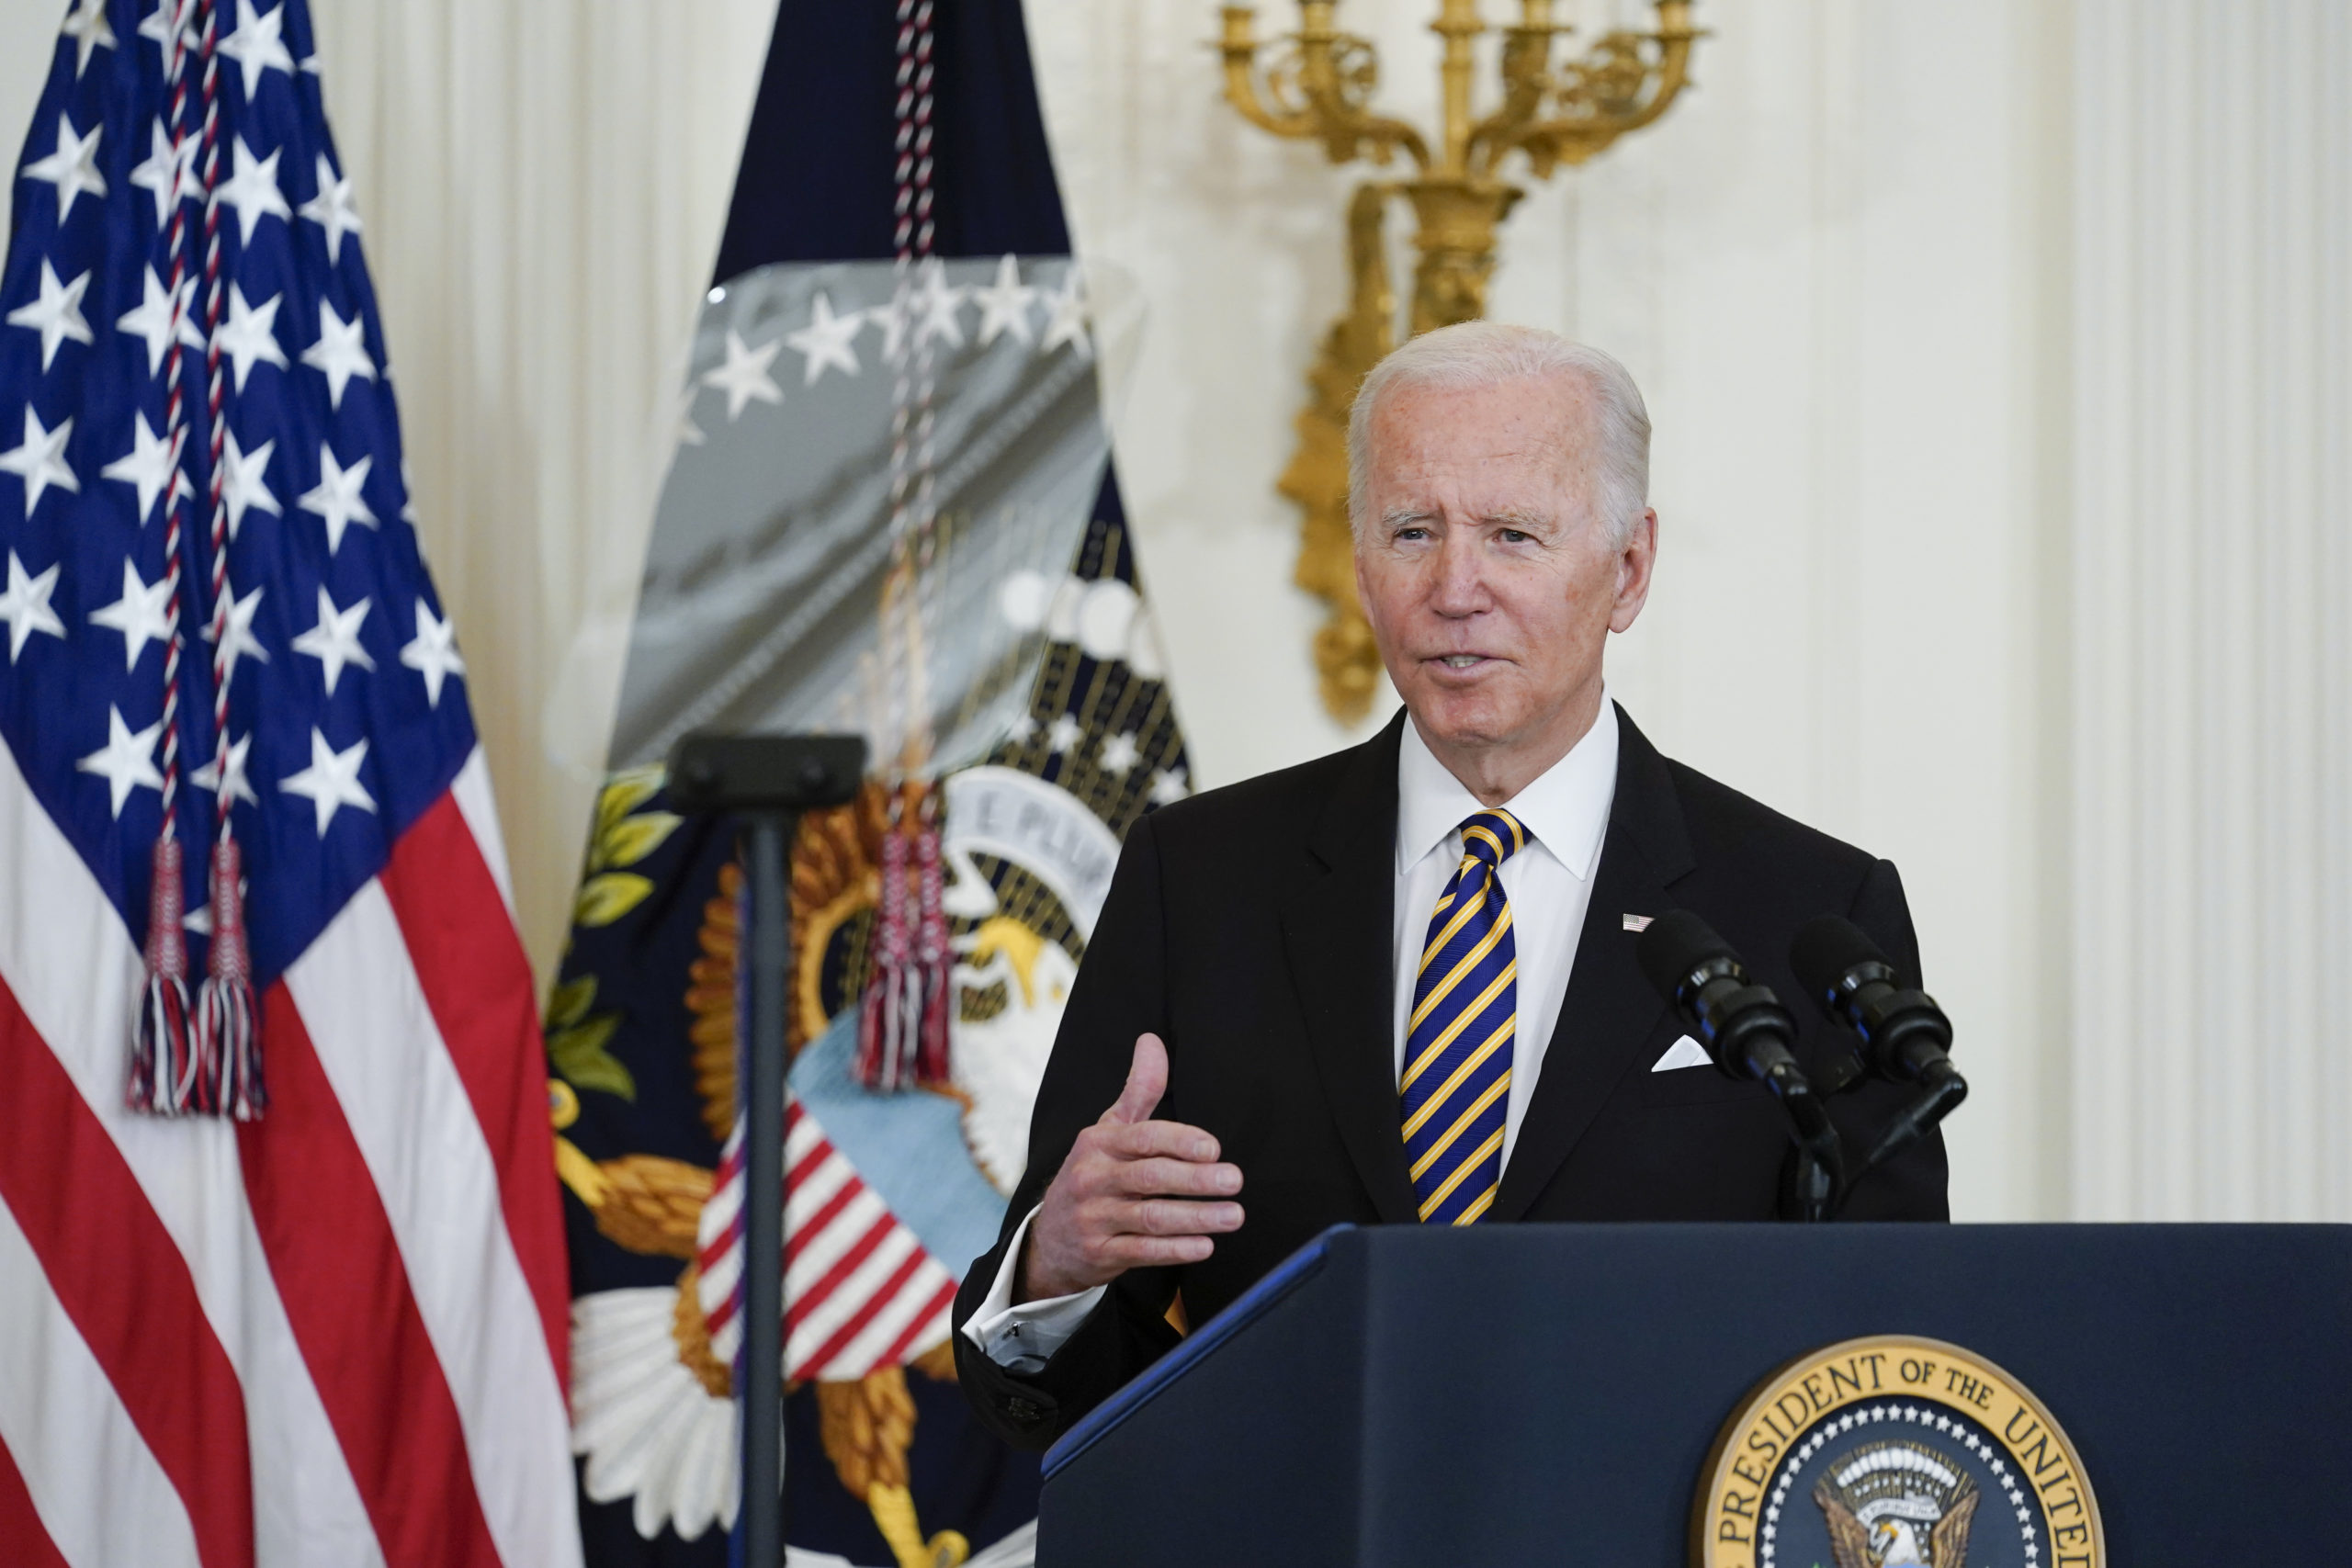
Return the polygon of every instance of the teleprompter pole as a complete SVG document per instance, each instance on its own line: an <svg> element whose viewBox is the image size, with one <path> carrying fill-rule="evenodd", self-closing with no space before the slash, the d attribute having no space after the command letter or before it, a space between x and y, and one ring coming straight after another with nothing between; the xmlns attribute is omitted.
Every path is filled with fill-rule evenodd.
<svg viewBox="0 0 2352 1568"><path fill-rule="evenodd" d="M669 785L672 803L684 812L732 814L745 829L750 890L745 950L750 955L748 1040L744 1043L745 1175L744 1338L738 1386L741 1420L743 1562L750 1568L775 1568L783 1562L785 1537L781 1437L785 1306L783 1296L786 1048L786 1016L789 944L788 853L802 812L847 803L854 798L865 768L865 743L857 738L818 736L719 736L698 732L683 737L670 755Z"/></svg>

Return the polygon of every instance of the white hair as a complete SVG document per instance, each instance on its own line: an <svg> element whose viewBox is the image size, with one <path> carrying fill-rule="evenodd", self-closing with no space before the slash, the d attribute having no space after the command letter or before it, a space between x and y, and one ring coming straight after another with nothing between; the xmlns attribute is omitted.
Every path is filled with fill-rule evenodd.
<svg viewBox="0 0 2352 1568"><path fill-rule="evenodd" d="M1363 529L1370 468L1371 425L1381 401L1405 388L1473 390L1511 381L1578 378L1589 390L1597 448L1592 502L1618 544L1624 541L1645 509L1651 427L1643 396L1627 369L1611 355L1543 329L1476 320L1430 331L1392 351L1369 372L1357 393L1348 434L1351 520L1356 531Z"/></svg>

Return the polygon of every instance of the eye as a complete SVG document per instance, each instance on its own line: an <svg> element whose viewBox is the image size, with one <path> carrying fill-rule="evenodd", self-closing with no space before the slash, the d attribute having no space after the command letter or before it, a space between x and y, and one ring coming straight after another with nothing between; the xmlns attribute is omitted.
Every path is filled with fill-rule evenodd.
<svg viewBox="0 0 2352 1568"><path fill-rule="evenodd" d="M1501 541L1510 544L1515 544L1532 541L1533 536L1521 529L1507 527L1499 530L1498 536Z"/></svg>
<svg viewBox="0 0 2352 1568"><path fill-rule="evenodd" d="M1397 528L1393 536L1397 541L1417 541L1430 537L1430 531L1426 526L1419 525L1408 525Z"/></svg>

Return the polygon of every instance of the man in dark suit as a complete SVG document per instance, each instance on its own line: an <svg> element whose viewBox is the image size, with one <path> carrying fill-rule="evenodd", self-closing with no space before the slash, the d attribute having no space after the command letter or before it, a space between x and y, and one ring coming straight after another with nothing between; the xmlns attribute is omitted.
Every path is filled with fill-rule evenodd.
<svg viewBox="0 0 2352 1568"><path fill-rule="evenodd" d="M1163 808L1131 829L1034 1109L1028 1165L997 1247L970 1268L956 1305L958 1373L981 1416L1013 1442L1040 1448L1176 1341L1170 1307L1200 1323L1329 1224L1775 1219L1791 1142L1772 1095L1710 1067L1634 963L1636 933L1648 919L1682 908L1703 916L1784 998L1802 996L1785 959L1795 930L1821 912L1846 913L1917 976L1916 940L1896 871L1659 755L1605 694L1601 649L1646 601L1657 525L1645 500L1649 425L1637 389L1614 359L1544 333L1477 322L1427 334L1383 361L1359 396L1350 446L1358 587L1404 713L1365 745ZM1844 1211L1849 1218L1946 1218L1944 1151L1932 1136L1869 1177ZM1800 1007L1799 1058L1820 1080L1838 1081L1853 1046ZM1851 1142L1884 1123L1898 1094L1866 1086L1835 1106Z"/></svg>

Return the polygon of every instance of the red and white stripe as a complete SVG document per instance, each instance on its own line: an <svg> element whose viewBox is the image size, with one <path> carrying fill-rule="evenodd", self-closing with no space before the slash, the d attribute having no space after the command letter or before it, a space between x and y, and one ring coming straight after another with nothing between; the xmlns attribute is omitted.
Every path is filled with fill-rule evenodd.
<svg viewBox="0 0 2352 1568"><path fill-rule="evenodd" d="M908 1359L947 1338L957 1279L930 1255L825 1136L816 1119L796 1100L786 1107L786 1374L795 1380L849 1381ZM740 1120L722 1154L718 1176L700 1227L700 1297L717 1358L731 1361L741 1334L738 1286L741 1275L742 1128Z"/></svg>
<svg viewBox="0 0 2352 1568"><path fill-rule="evenodd" d="M9 1109L0 1160L0 1558L74 1565L574 1565L580 1561L564 1395L566 1282L532 982L514 925L481 754L263 1001L273 1102L262 1122L140 1117L124 1108L125 1058L141 959L119 915L0 750L0 1103Z"/></svg>

